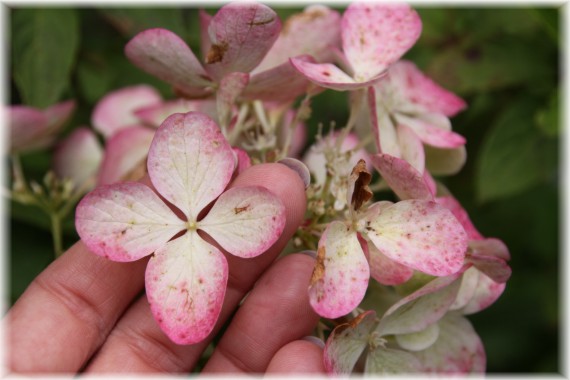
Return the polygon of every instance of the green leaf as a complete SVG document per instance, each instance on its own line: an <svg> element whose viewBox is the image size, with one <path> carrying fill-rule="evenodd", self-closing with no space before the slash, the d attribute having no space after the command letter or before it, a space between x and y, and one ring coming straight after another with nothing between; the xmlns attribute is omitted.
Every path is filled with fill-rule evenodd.
<svg viewBox="0 0 570 380"><path fill-rule="evenodd" d="M129 38L146 29L153 28L162 28L170 30L184 39L186 39L186 29L185 31L181 10L176 8L126 8L122 9L110 9L100 10L104 17L124 35Z"/></svg>
<svg viewBox="0 0 570 380"><path fill-rule="evenodd" d="M560 130L559 125L559 92L557 88L551 97L549 102L547 106L537 112L535 116L536 124L542 133L549 137L554 137L558 136Z"/></svg>
<svg viewBox="0 0 570 380"><path fill-rule="evenodd" d="M505 111L491 128L484 140L478 158L476 179L478 197L480 201L489 201L509 196L527 189L541 182L544 177L544 173L549 173L547 156L541 149L545 142L538 131L534 126L533 117L535 107L532 102L525 101L516 103Z"/></svg>
<svg viewBox="0 0 570 380"><path fill-rule="evenodd" d="M24 103L31 106L43 108L56 103L67 88L70 80L73 65L79 43L79 23L76 11L69 9L52 8L48 9L19 9L14 11L12 28L13 34L13 60L12 64L15 82L20 92Z"/></svg>

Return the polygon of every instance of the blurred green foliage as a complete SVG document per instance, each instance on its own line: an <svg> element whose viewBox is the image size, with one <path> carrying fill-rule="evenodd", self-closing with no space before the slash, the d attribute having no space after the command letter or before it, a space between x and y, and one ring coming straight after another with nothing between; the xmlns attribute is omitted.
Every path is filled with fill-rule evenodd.
<svg viewBox="0 0 570 380"><path fill-rule="evenodd" d="M490 308L470 318L486 346L489 372L519 373L528 372L560 372L559 224L560 188L558 137L560 133L559 116L560 9L550 7L430 8L417 7L424 24L422 37L407 56L436 81L467 100L469 108L453 119L454 130L467 138L468 161L463 170L455 176L441 179L462 203L484 236L501 238L511 250L513 274L502 297ZM10 31L11 103L43 107L68 98L78 99L78 108L63 134L80 125L89 125L92 108L103 95L114 89L131 84L148 83L158 88L166 98L174 96L168 86L134 67L124 56L123 50L130 37L142 30L153 27L166 27L184 37L195 52L200 52L197 9L157 8L50 8L14 8L9 11ZM14 302L33 278L53 260L48 219L34 209L12 203L10 219L10 301ZM314 100L312 130L320 121L326 126L333 120L342 125L347 119L346 94L327 91ZM23 165L28 177L40 180L50 165L50 151L23 156ZM64 244L69 247L77 238L71 214L64 227ZM297 9L281 8L279 12L283 19Z"/></svg>

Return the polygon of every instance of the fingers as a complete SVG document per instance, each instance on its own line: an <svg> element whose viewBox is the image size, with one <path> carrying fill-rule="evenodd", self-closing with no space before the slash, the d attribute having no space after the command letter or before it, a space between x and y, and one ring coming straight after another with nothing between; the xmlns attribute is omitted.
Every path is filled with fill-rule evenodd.
<svg viewBox="0 0 570 380"><path fill-rule="evenodd" d="M279 350L272 359L265 373L270 375L289 374L322 374L326 372L323 364L323 349L324 343L321 341L317 343L313 341L305 340L296 340L286 345Z"/></svg>
<svg viewBox="0 0 570 380"><path fill-rule="evenodd" d="M259 277L284 248L303 219L306 202L303 182L295 172L281 164L267 164L253 166L238 176L231 186L264 186L280 198L286 207L287 222L282 236L269 250L260 256L250 259L242 259L226 254L229 266L229 279L223 307L217 325L206 341L192 346L178 346L171 342L159 328L151 315L149 307L145 297L126 313L87 369L88 372L118 372L124 370L136 372L154 372L163 371L176 372L185 371L193 367L210 340L232 314L234 309ZM125 360L115 360L119 357Z"/></svg>
<svg viewBox="0 0 570 380"><path fill-rule="evenodd" d="M8 313L9 368L15 372L74 372L80 369L96 349L102 344L112 327L131 301L142 289L146 260L130 263L115 263L90 253L82 243L78 242L36 278Z"/></svg>
<svg viewBox="0 0 570 380"><path fill-rule="evenodd" d="M309 304L307 291L312 270L315 262L313 258L303 254L288 255L274 265L263 275L236 314L219 343L209 361L204 369L204 373L260 373L264 372L275 354L286 344L309 334L317 323L318 317Z"/></svg>

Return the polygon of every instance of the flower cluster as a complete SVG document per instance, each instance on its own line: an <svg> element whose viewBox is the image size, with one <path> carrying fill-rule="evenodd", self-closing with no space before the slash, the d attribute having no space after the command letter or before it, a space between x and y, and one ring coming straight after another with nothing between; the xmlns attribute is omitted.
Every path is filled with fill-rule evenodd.
<svg viewBox="0 0 570 380"><path fill-rule="evenodd" d="M457 173L466 162L465 138L453 131L449 118L466 108L465 102L424 75L413 62L401 59L421 36L422 20L408 4L352 3L342 14L325 6L311 6L282 23L275 11L258 3L234 3L223 6L214 16L200 11L201 60L180 36L160 27L143 31L129 41L124 52L132 64L170 84L177 98L165 100L148 84L114 90L99 101L92 114L93 129L104 137L105 147L101 148L92 129L81 127L58 145L53 169L76 185L88 183L81 191L91 190L76 207L76 230L91 252L121 263L152 255L146 271L146 294L157 323L176 344L196 344L210 334L220 314L229 274L226 259L219 248L244 259L262 255L280 236L285 225L285 208L279 199L263 187L231 187L232 178L253 164L282 161L297 169L307 184L307 214L292 240L296 249L316 249L317 258L308 289L311 306L323 318L314 334L327 339L324 354L325 368L332 373L484 372L485 354L482 343L465 316L487 308L500 296L510 275L508 248L498 239L483 237L472 224L466 212L437 177ZM52 116L57 105L45 111L12 108L12 151L19 152L38 147L52 139L60 122ZM311 100L326 90L346 93L350 114L346 125L325 132L320 124L315 143L304 151L308 119L323 117L312 113ZM365 353L364 368L357 364Z"/></svg>

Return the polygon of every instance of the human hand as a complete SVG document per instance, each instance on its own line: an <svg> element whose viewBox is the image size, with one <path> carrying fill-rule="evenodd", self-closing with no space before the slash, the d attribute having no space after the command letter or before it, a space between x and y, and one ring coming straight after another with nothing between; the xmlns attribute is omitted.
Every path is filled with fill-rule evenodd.
<svg viewBox="0 0 570 380"><path fill-rule="evenodd" d="M202 353L223 325L230 321L208 362L203 369L203 373L249 373L324 372L322 361L322 346L302 338L311 332L318 320L308 301L307 289L314 261L309 255L293 254L272 263L290 239L303 217L306 204L303 183L293 171L281 164L256 165L236 178L231 187L258 185L264 186L280 197L286 207L287 223L281 238L265 253L253 259L241 259L232 255L226 255L229 267L228 287L220 317L213 331L205 341L189 346L176 345L167 338L153 318L145 295L140 293L144 286L144 272L148 258L130 263L115 263L90 253L79 241L37 277L8 313L9 367L12 372L74 373L129 372L188 372L195 367ZM251 289L251 293L238 309L238 304Z"/></svg>

